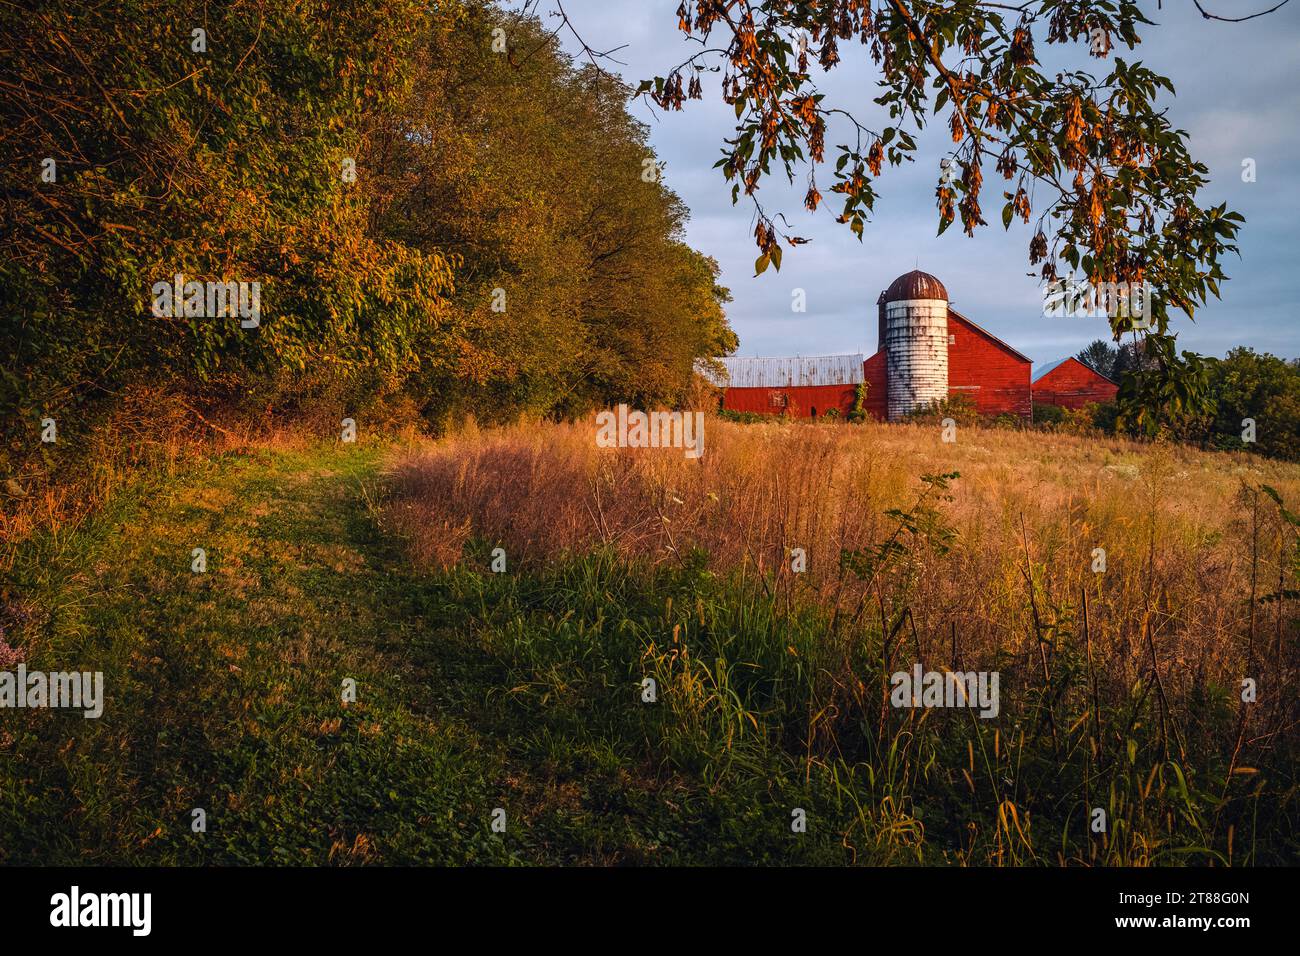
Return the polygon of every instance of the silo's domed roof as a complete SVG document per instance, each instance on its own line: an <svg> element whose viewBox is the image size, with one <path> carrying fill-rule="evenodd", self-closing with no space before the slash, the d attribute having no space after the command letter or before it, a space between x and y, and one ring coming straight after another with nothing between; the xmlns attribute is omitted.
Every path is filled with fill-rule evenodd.
<svg viewBox="0 0 1300 956"><path fill-rule="evenodd" d="M886 302L923 299L948 299L946 288L936 277L920 270L914 270L898 277L889 287L884 296Z"/></svg>

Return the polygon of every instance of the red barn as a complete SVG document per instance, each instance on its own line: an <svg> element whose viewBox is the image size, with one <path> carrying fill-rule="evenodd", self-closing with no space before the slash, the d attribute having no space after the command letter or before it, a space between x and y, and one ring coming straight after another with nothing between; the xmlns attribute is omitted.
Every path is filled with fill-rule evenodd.
<svg viewBox="0 0 1300 956"><path fill-rule="evenodd" d="M909 412L952 395L967 395L982 415L1010 414L1028 420L1032 417L1031 360L948 305L948 292L937 278L916 270L897 278L878 298L878 351L871 356L847 355L806 358L725 358L726 377L717 383L725 387L723 407L732 410L817 418L835 407L843 417L852 410L861 384L866 384L863 409L878 420L897 420Z"/></svg>
<svg viewBox="0 0 1300 956"><path fill-rule="evenodd" d="M1032 360L953 309L948 308L949 350L948 390L950 395L963 394L969 396L980 414L992 416L1008 414L1027 420L1032 417L1032 399L1031 378Z"/></svg>
<svg viewBox="0 0 1300 956"><path fill-rule="evenodd" d="M1119 384L1074 357L1069 357L1049 365L1033 383L1033 400L1038 403L1053 405L1076 410L1088 404L1115 401Z"/></svg>
<svg viewBox="0 0 1300 956"><path fill-rule="evenodd" d="M859 385L863 380L863 356L858 354L817 357L767 358L722 358L728 376L718 384L725 384L724 407L729 410L795 417L820 417L833 408L845 415L852 409Z"/></svg>

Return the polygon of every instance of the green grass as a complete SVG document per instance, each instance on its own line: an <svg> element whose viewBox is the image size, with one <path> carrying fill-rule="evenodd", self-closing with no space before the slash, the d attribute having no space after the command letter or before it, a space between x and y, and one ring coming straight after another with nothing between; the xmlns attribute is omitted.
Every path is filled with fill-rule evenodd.
<svg viewBox="0 0 1300 956"><path fill-rule="evenodd" d="M472 729L443 715L426 690L429 680L460 680L485 662L442 655L437 673L414 667L409 648L428 644L442 623L430 588L412 579L366 518L359 493L376 468L375 450L218 458L165 485L146 481L70 539L35 541L14 582L39 611L24 635L29 668L103 670L107 689L107 711L98 721L56 712L6 712L1 725L14 738L0 753L0 855L3 862L202 863L319 863L364 860L503 863L517 856L518 845L491 835L483 823L500 798L502 754ZM344 708L340 689L346 676L358 681L359 700ZM193 547L207 548L208 573L190 572ZM191 833L191 810L207 810L208 833Z"/></svg>
<svg viewBox="0 0 1300 956"><path fill-rule="evenodd" d="M1234 862L1296 861L1294 759L1289 778L1262 767L1257 787L1217 820L1215 765L1179 766L1161 755L1143 707L1107 715L1103 738L1118 740L1103 774L1086 754L1089 729L1064 692L1058 703L1064 758L1058 761L1044 740L1034 698L1004 696L1001 735L964 712L875 714L875 684L843 695L837 713L810 714L810 702L827 699L827 654L849 654L858 674L881 670L879 634L835 645L819 612L778 606L758 586L715 577L701 554L670 570L629 567L604 554L590 554L541 572L491 574L486 545L473 544L460 568L442 576L419 572L375 519L382 448L334 446L203 459L174 479L142 479L75 532L43 536L26 544L12 583L31 616L15 637L31 668L103 670L108 700L102 719L51 711L0 711L0 863L105 864L913 863L1097 861L1222 862L1228 822L1236 822ZM1114 821L1107 851L1085 832L1084 778ZM189 570L194 547L207 549L207 574ZM207 810L207 833L190 832L194 807ZM791 832L792 809L807 811L807 833ZM357 681L358 702L343 706L343 679ZM506 833L489 827L496 807L506 809ZM646 677L657 681L657 701L641 700Z"/></svg>
<svg viewBox="0 0 1300 956"><path fill-rule="evenodd" d="M28 669L104 671L108 705L100 720L62 711L0 711L0 863L103 864L640 862L708 858L719 850L708 834L711 799L685 794L695 820L686 826L673 798L680 785L659 775L652 764L628 766L623 753L563 706L551 721L545 701L510 685L511 663L490 652L481 632L514 611L495 608L503 583L465 572L440 581L414 572L396 542L380 534L366 503L377 480L380 450L331 446L303 452L206 459L173 481L145 480L116 496L110 507L77 530L28 542L11 582L33 617L11 639L26 652ZM358 703L343 707L340 688L346 676L358 682ZM207 574L190 572L194 547L207 549ZM207 811L207 833L191 832L191 809ZM505 835L490 831L496 807L507 810ZM523 619L493 625L513 635Z"/></svg>

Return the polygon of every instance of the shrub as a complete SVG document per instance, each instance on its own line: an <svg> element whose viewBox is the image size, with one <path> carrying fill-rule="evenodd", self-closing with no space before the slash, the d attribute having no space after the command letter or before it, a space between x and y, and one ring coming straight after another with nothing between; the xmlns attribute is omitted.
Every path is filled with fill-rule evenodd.
<svg viewBox="0 0 1300 956"><path fill-rule="evenodd" d="M969 396L962 394L953 394L944 399L939 399L905 414L904 421L917 424L940 424L944 419L951 418L959 425L978 425L982 420L973 400Z"/></svg>
<svg viewBox="0 0 1300 956"><path fill-rule="evenodd" d="M1062 406L1046 403L1035 403L1033 405L1033 420L1035 424L1047 426L1058 424L1065 419L1066 411Z"/></svg>
<svg viewBox="0 0 1300 956"><path fill-rule="evenodd" d="M1118 407L1115 402L1090 403L1086 408L1089 412L1092 425L1107 434L1113 434L1117 431Z"/></svg>
<svg viewBox="0 0 1300 956"><path fill-rule="evenodd" d="M847 416L847 421L856 424L864 422L868 417L865 408L865 400L869 387L865 381L858 383L855 389L855 395L853 404L850 411Z"/></svg>
<svg viewBox="0 0 1300 956"><path fill-rule="evenodd" d="M773 420L775 416L769 416L754 412L720 408L717 412L717 416L723 420L741 424L756 424Z"/></svg>

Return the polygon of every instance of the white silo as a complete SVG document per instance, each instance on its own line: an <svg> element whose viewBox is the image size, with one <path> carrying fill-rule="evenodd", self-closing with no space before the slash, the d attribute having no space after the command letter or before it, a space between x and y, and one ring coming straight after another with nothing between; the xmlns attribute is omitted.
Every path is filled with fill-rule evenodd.
<svg viewBox="0 0 1300 956"><path fill-rule="evenodd" d="M948 295L942 283L932 275L919 271L912 271L896 279L883 296L883 346L886 351L888 420L895 421L917 408L948 396Z"/></svg>

